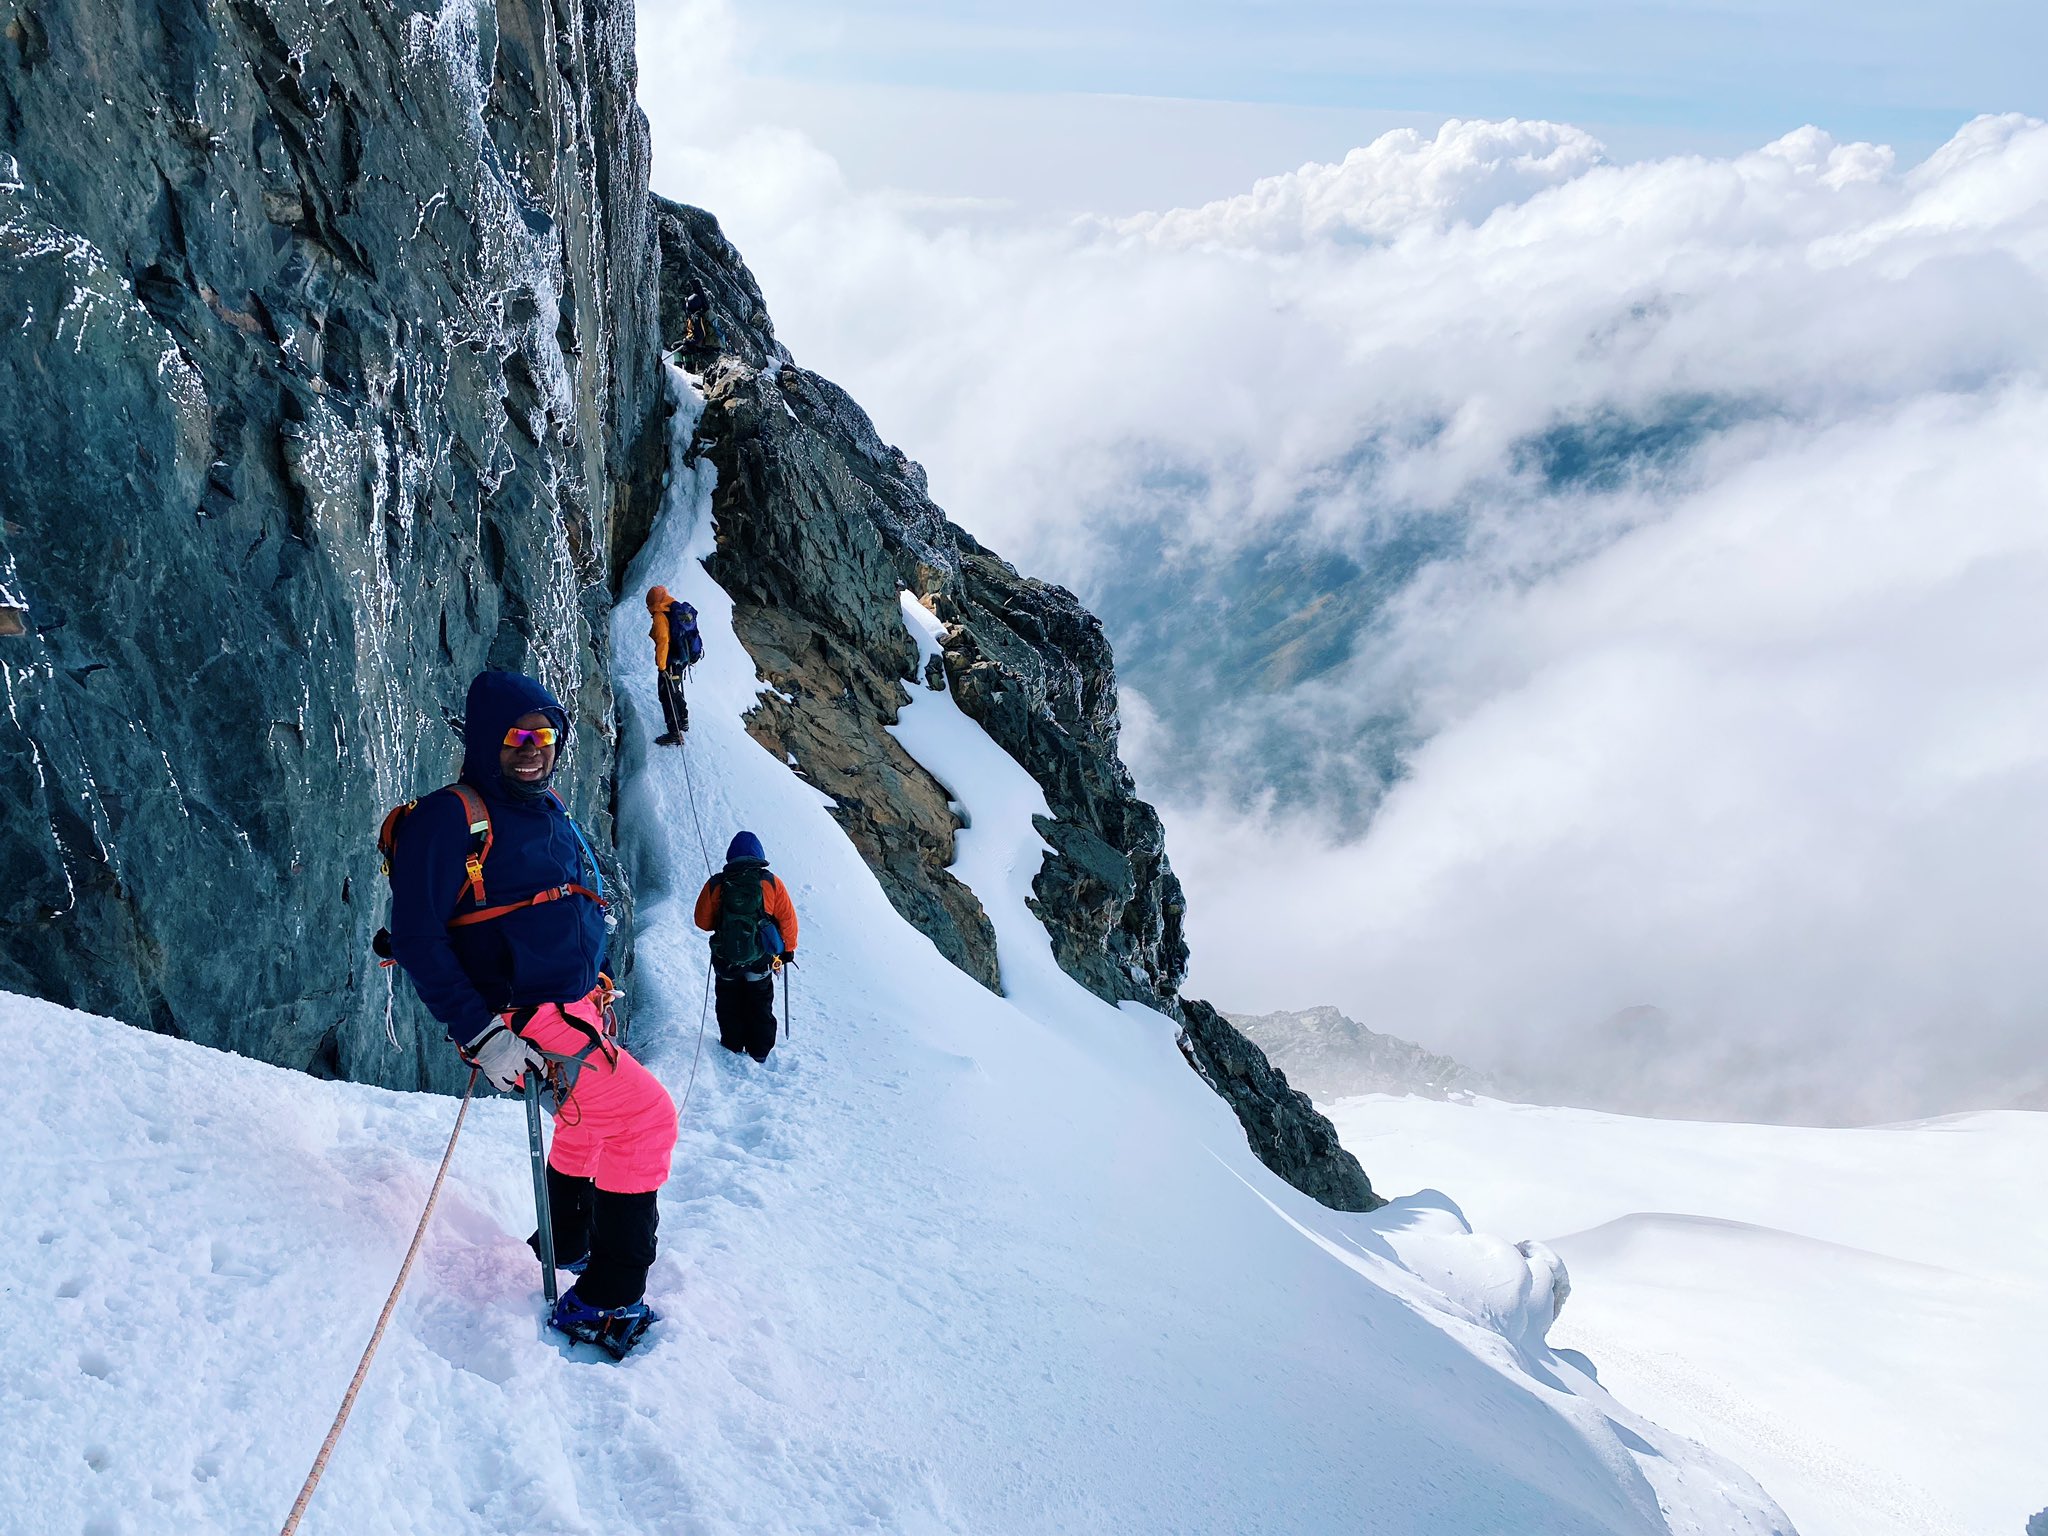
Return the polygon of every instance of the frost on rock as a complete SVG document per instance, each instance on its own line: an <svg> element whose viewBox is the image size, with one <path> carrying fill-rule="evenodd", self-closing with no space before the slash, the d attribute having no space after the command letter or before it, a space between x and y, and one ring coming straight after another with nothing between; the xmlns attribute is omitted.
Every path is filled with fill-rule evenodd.
<svg viewBox="0 0 2048 1536"><path fill-rule="evenodd" d="M84 68L80 41L105 31L97 0L38 0L52 64L5 77L8 143L0 164L0 431L24 450L0 464L7 591L35 621L2 635L9 706L0 733L0 983L290 1065L410 1087L453 1085L437 1054L391 1051L367 943L384 916L371 834L384 807L449 780L468 679L487 666L525 669L555 689L580 729L559 786L607 845L612 710L602 621L621 523L645 527L653 500L643 454L661 416L645 211L646 127L632 99L630 13L616 0L434 0L390 10L288 0L201 9L115 72ZM217 942L223 913L246 926L240 954ZM407 1004L394 1033L440 1030Z"/></svg>

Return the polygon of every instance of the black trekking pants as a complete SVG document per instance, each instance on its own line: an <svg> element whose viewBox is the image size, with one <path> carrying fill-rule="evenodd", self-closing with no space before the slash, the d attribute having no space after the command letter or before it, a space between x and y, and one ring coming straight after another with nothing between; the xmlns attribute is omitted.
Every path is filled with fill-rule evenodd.
<svg viewBox="0 0 2048 1536"><path fill-rule="evenodd" d="M764 1061L776 1043L775 993L772 976L753 981L742 974L730 977L718 976L715 981L716 1008L721 1043L728 1051L748 1053L756 1061Z"/></svg>
<svg viewBox="0 0 2048 1536"><path fill-rule="evenodd" d="M672 668L658 672L658 692L668 734L680 737L688 728L688 711L680 668Z"/></svg>
<svg viewBox="0 0 2048 1536"><path fill-rule="evenodd" d="M642 1299L657 1249L658 1205L655 1191L627 1194L599 1189L591 1179L566 1175L549 1165L546 1173L556 1261L564 1266L586 1256L587 1266L573 1288L592 1307L613 1308ZM538 1233L529 1241L538 1254Z"/></svg>

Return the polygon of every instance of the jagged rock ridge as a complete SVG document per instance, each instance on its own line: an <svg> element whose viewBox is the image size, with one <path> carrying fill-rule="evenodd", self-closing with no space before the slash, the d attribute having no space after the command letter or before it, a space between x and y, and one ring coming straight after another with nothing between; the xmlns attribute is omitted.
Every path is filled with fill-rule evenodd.
<svg viewBox="0 0 2048 1536"><path fill-rule="evenodd" d="M485 663L532 669L564 696L579 726L563 789L604 836L614 727L606 661L607 572L650 522L662 462L645 124L634 99L631 7L622 0L504 0L496 6L180 0L140 7L39 0L13 10L0 47L0 601L20 619L0 641L8 713L0 722L0 985L285 1064L399 1085L453 1082L458 1066L401 987L392 1046L367 944L385 904L371 840L383 806L448 779L459 755L447 724Z"/></svg>
<svg viewBox="0 0 2048 1536"><path fill-rule="evenodd" d="M1121 762L1113 656L1100 624L1067 590L1020 575L949 520L930 499L924 471L882 438L841 388L800 366L776 339L758 286L709 213L654 198L654 222L662 253L662 337L701 380L708 404L694 447L719 465L713 574L734 598L737 631L779 696L766 698L749 723L756 737L834 798L835 813L901 913L984 985L999 986L992 931L974 896L947 872L959 819L941 787L887 734L912 687L939 683L916 675L917 652L901 621L899 591L912 590L945 622L942 662L961 707L1040 782L1055 818L1038 825L1053 850L1034 879L1034 902L1064 970L1102 997L1143 1001L1178 1018L1188 1060L1232 1105L1258 1155L1283 1176L1330 1205L1357 1210L1377 1203L1364 1174L1321 1116L1210 1006L1178 997L1187 959L1181 890L1165 855L1163 829ZM683 302L692 291L704 295L717 331L690 336Z"/></svg>

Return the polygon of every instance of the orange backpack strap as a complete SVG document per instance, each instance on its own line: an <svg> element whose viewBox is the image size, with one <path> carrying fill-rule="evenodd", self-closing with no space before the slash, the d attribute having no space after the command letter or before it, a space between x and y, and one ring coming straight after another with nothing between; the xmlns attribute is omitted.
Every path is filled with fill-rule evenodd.
<svg viewBox="0 0 2048 1536"><path fill-rule="evenodd" d="M394 807L386 813L377 836L377 846L380 854L382 874L388 878L392 875L392 862L398 828L404 819L419 803L416 799Z"/></svg>
<svg viewBox="0 0 2048 1536"><path fill-rule="evenodd" d="M466 879L457 896L458 903L467 897L478 910L484 908L487 900L484 881L484 866L494 841L494 832L490 813L481 796L471 786L458 782L448 787L458 796L463 808L470 837L470 848L465 860Z"/></svg>
<svg viewBox="0 0 2048 1536"><path fill-rule="evenodd" d="M445 788L457 795L462 805L470 840L465 860L466 879L457 894L458 907L466 901L470 909L451 917L445 925L451 929L493 920L525 908L571 897L582 897L593 901L601 910L609 906L602 893L574 881L549 888L522 900L493 906L487 904L484 868L494 842L492 818L485 802L474 788L459 781ZM390 855L399 821L420 803L414 800L389 812L379 836L379 846L385 856L385 874L390 874ZM558 796L554 797L557 807L563 806Z"/></svg>

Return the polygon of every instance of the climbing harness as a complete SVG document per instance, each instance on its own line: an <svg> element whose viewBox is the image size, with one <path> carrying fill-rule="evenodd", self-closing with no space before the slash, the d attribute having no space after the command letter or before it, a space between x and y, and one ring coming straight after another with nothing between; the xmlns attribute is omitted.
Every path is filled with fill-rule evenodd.
<svg viewBox="0 0 2048 1536"><path fill-rule="evenodd" d="M332 1424L279 1535L293 1536L337 1443L415 1261L448 1170L479 1073L472 1067L455 1123L413 1237L396 1278Z"/></svg>
<svg viewBox="0 0 2048 1536"><path fill-rule="evenodd" d="M553 1095L558 1118L571 1127L580 1121L580 1107L575 1106L572 1097L580 1073L595 1056L615 1070L621 1050L614 1004L626 994L616 988L608 974L599 972L598 985L579 1002L592 1005L599 1019L594 1025L570 1009L576 1005L547 1004L521 1007L500 1016L512 1031L528 1041L545 1061L541 1071L546 1089ZM553 1051L539 1045L526 1035L526 1028L544 1008L552 1008L558 1021L585 1037L586 1044L572 1052Z"/></svg>

